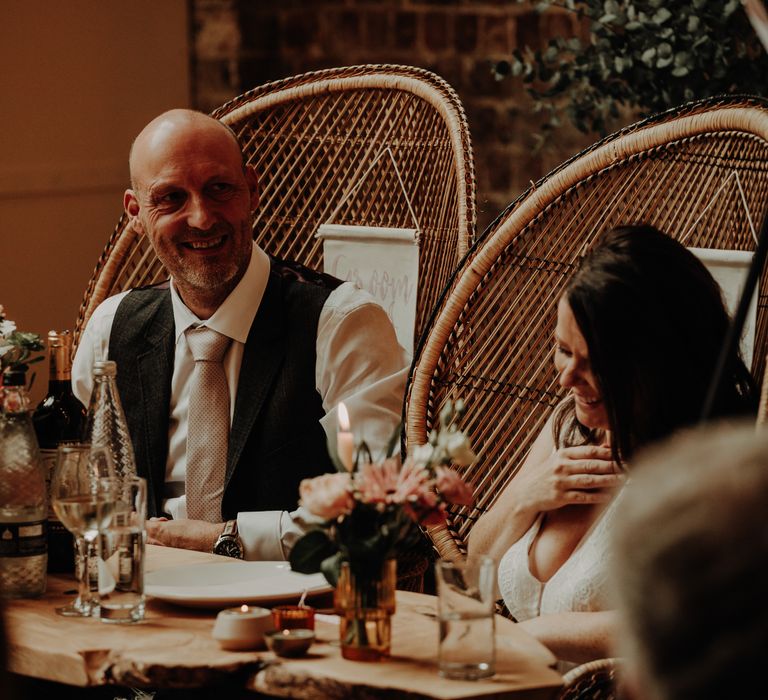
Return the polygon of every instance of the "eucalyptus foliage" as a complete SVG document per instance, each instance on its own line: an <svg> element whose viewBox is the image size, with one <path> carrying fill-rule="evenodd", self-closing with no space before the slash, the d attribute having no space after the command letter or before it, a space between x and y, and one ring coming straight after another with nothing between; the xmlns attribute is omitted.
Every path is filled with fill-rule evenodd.
<svg viewBox="0 0 768 700"><path fill-rule="evenodd" d="M768 90L768 58L762 49L738 0L542 0L534 5L539 13L554 8L575 13L589 23L590 36L586 43L577 37L554 37L542 51L524 47L514 51L510 60L498 63L495 68L498 79L511 75L521 77L535 101L536 109L548 114L548 128L559 126L562 112L582 131L604 132L623 107L642 114L658 112L691 100L726 93L745 93L765 95Z"/></svg>

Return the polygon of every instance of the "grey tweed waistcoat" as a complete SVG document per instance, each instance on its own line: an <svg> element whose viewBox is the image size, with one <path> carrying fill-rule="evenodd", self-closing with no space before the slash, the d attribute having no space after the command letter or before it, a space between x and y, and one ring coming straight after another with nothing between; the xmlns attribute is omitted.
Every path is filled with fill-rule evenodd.
<svg viewBox="0 0 768 700"><path fill-rule="evenodd" d="M300 479L334 470L327 450L325 434L318 420L325 414L315 381L316 339L319 316L327 297L341 281L295 264L272 260L268 284L245 344L230 435L221 519L234 518L239 511L292 510L297 506ZM160 515L167 459L172 370L174 358L174 323L169 284L133 290L120 303L112 327L108 354L118 365L117 383L134 447L139 475L149 479L149 516Z"/></svg>

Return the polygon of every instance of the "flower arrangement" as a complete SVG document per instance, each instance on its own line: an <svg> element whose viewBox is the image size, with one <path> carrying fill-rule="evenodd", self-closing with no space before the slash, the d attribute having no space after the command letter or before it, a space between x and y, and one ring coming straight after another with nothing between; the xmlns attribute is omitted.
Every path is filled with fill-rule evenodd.
<svg viewBox="0 0 768 700"><path fill-rule="evenodd" d="M15 322L6 319L4 307L0 304L0 374L9 369L26 371L28 365L43 360L42 356L32 357L32 353L42 351L44 347L40 336L35 333L24 332L17 330Z"/></svg>
<svg viewBox="0 0 768 700"><path fill-rule="evenodd" d="M322 572L331 585L336 585L342 561L348 562L351 570L364 577L376 575L385 560L414 545L420 536L417 525L432 526L446 522L448 502L466 505L472 504L472 492L451 465L468 466L476 457L465 434L458 427L458 422L465 412L463 401L447 401L440 414L439 426L431 432L428 443L420 446L401 464L400 458L392 455L399 436L398 430L385 459L375 463L364 443L359 449L351 472L341 467L340 472L303 480L300 486L301 504L311 513L324 521L322 525L308 532L296 542L290 556L291 569L304 573Z"/></svg>

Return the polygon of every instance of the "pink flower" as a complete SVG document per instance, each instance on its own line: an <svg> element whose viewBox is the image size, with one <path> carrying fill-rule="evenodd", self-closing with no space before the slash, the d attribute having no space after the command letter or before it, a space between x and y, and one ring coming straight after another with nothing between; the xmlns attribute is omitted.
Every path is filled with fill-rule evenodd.
<svg viewBox="0 0 768 700"><path fill-rule="evenodd" d="M419 507L425 504L417 504L415 508L410 505L405 505L404 507L409 516L421 525L429 527L446 524L447 520L447 513L444 503L437 503L435 498L435 502L432 507Z"/></svg>
<svg viewBox="0 0 768 700"><path fill-rule="evenodd" d="M334 474L324 474L314 478L302 480L300 484L300 503L312 513L326 520L330 520L351 512L354 502L351 491L351 481L348 473L336 473Z"/></svg>
<svg viewBox="0 0 768 700"><path fill-rule="evenodd" d="M390 458L379 464L373 464L367 463L362 466L355 479L355 486L359 494L359 499L364 503L391 503L398 484L398 477L400 470L399 458Z"/></svg>
<svg viewBox="0 0 768 700"><path fill-rule="evenodd" d="M457 472L447 467L438 466L436 469L436 484L437 488L443 497L450 502L466 506L471 506L473 502L473 495L472 491Z"/></svg>
<svg viewBox="0 0 768 700"><path fill-rule="evenodd" d="M411 501L423 500L429 494L433 493L433 486L430 482L428 472L423 465L409 458L405 463L400 471L396 491L394 497L394 501L398 503L403 503Z"/></svg>

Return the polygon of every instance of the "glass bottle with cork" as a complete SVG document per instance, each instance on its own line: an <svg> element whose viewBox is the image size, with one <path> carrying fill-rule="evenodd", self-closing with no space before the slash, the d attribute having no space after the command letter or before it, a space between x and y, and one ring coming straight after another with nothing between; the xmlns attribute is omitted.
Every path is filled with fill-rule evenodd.
<svg viewBox="0 0 768 700"><path fill-rule="evenodd" d="M81 438L85 417L85 408L74 395L71 387L72 337L68 330L60 331L51 330L48 334L49 361L50 365L48 392L33 414L33 421L38 441L49 494L58 446L77 443ZM62 524L49 505L48 512L48 573L72 572L74 568L73 536Z"/></svg>
<svg viewBox="0 0 768 700"><path fill-rule="evenodd" d="M37 443L29 411L29 400L26 388L26 375L23 367L10 367L2 375L2 387L0 391L0 595L11 598L36 597L44 594L46 586L47 547L46 529L47 509L47 491Z"/></svg>

